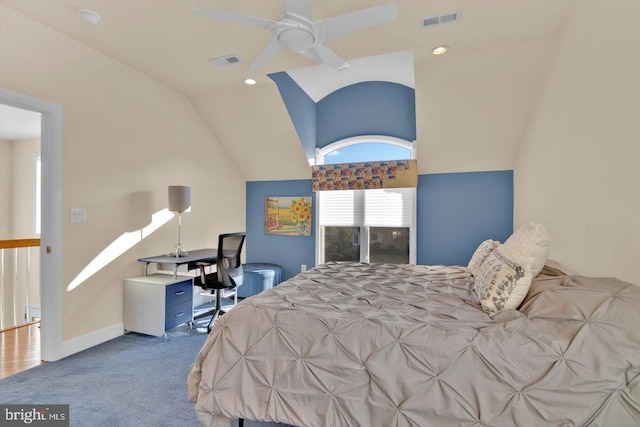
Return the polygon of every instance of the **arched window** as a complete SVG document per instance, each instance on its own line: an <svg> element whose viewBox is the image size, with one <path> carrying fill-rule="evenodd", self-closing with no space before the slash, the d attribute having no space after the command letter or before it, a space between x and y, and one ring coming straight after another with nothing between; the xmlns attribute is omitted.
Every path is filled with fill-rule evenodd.
<svg viewBox="0 0 640 427"><path fill-rule="evenodd" d="M349 138L334 142L322 148L316 148L316 165L389 160L417 159L416 142L393 137L373 135L368 135Z"/></svg>
<svg viewBox="0 0 640 427"><path fill-rule="evenodd" d="M387 189L322 191L316 192L316 264L332 261L347 261L403 263L416 263L416 188L392 188ZM360 136L338 141L316 150L316 164L357 163L375 161L413 159L417 158L416 143L396 138L384 136Z"/></svg>

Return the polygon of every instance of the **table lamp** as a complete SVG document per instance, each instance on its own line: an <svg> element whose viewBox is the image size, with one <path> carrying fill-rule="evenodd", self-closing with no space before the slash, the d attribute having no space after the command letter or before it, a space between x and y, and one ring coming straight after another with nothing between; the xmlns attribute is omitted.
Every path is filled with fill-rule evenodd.
<svg viewBox="0 0 640 427"><path fill-rule="evenodd" d="M171 256L180 257L189 255L184 250L181 244L181 214L189 208L191 204L191 188L188 186L168 186L169 206L169 210L178 213L178 238L175 250L169 254Z"/></svg>

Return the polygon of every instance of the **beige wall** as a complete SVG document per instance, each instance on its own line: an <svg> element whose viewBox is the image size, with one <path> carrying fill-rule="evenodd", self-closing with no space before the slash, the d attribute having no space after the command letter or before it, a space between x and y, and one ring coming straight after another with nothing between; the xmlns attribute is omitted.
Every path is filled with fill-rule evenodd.
<svg viewBox="0 0 640 427"><path fill-rule="evenodd" d="M26 140L12 142L13 147L12 152L12 163L13 169L11 206L12 214L12 238L17 239L21 239L38 237L35 233L35 159L34 155L40 151L40 138L35 138Z"/></svg>
<svg viewBox="0 0 640 427"><path fill-rule="evenodd" d="M126 231L136 230L148 224L152 213L167 207L167 185L192 185L192 212L184 215L182 239L187 248L214 246L218 233L245 229L245 181L194 108L184 96L158 82L5 7L0 6L0 86L61 105L63 109L63 225L63 339L69 340L122 322L122 279L142 274L142 267L136 258L168 252L172 249L176 238L176 219L171 221L142 242L126 252L71 292L65 288L97 254ZM69 209L73 208L86 208L87 220L86 224L69 224Z"/></svg>
<svg viewBox="0 0 640 427"><path fill-rule="evenodd" d="M532 101L536 99L545 73L549 66L556 39L545 39L524 44L490 47L482 51L464 52L453 51L441 57L433 56L415 63L416 115L416 126L418 146L418 174L502 170L513 170L518 145L531 112Z"/></svg>
<svg viewBox="0 0 640 427"><path fill-rule="evenodd" d="M515 226L531 221L547 224L552 237L550 253L551 257L586 275L616 276L640 286L640 2L609 1L605 2L581 2L567 26L557 53L557 59L550 71L538 106L530 118L529 126L518 155L515 170ZM602 19L605 15L615 19Z"/></svg>
<svg viewBox="0 0 640 427"><path fill-rule="evenodd" d="M9 202L12 196L12 165L11 161L12 151L12 142L10 141L0 140L0 201L4 201L0 205L0 240L9 239L11 238L11 205Z"/></svg>

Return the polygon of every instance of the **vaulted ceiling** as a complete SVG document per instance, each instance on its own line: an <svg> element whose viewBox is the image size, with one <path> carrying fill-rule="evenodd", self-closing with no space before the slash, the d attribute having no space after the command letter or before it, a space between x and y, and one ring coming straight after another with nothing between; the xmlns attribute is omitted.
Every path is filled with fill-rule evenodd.
<svg viewBox="0 0 640 427"><path fill-rule="evenodd" d="M553 51L576 4L574 0L477 0L465 1L397 0L398 17L395 21L325 42L327 46L348 60L407 50L414 52L418 145L421 173L476 170L509 169L548 69L553 63ZM274 20L286 9L284 0L104 1L67 1L1 0L3 4L184 94L199 112L207 125L249 180L308 178L308 164L276 86L266 74L316 66L313 60L286 50L280 52L263 68L254 71L249 65L273 35L263 29L196 16L190 7L212 8ZM378 0L311 0L314 19L321 19L385 3ZM420 28L420 19L453 11L460 11L460 22L427 29ZM90 26L79 18L78 9L91 9L101 16L100 24ZM238 64L214 66L209 59L232 54L241 59ZM434 46L446 44L451 48L445 56L436 57L431 54ZM277 159L287 159L287 167L274 167L268 163ZM255 78L257 85L245 86L245 78Z"/></svg>

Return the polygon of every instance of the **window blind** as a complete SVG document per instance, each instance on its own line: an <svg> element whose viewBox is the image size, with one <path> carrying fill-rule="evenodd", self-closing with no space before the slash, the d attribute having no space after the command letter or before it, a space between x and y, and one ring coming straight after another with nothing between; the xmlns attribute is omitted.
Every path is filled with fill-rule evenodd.
<svg viewBox="0 0 640 427"><path fill-rule="evenodd" d="M416 189L408 188L401 188L397 189L389 190L364 190L365 206L364 226L394 227L410 227L412 223L413 201L413 194Z"/></svg>
<svg viewBox="0 0 640 427"><path fill-rule="evenodd" d="M391 189L357 190L323 191L316 193L320 197L318 221L320 226L362 226L395 227L410 227L412 222L415 188L395 188Z"/></svg>
<svg viewBox="0 0 640 427"><path fill-rule="evenodd" d="M364 213L364 190L344 190L342 191L323 191L316 194L320 197L319 204L319 224L322 226L359 226L363 223Z"/></svg>

